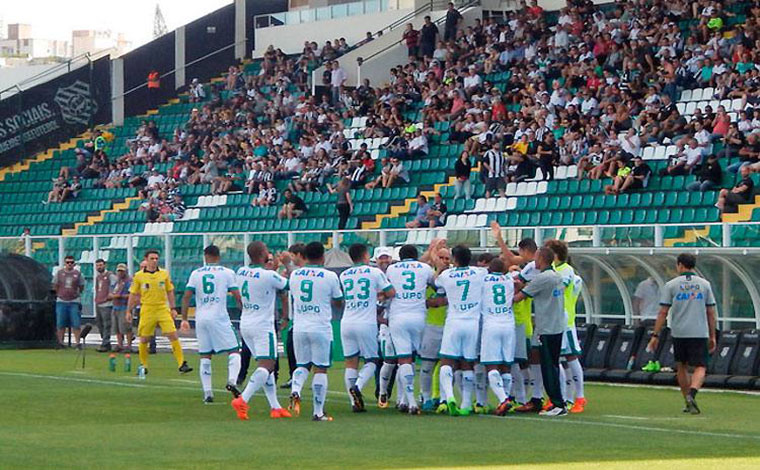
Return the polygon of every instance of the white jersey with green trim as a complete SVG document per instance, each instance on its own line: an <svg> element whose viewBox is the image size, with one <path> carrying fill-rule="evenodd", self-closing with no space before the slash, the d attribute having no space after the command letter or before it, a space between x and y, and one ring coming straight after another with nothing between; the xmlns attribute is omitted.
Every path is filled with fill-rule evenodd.
<svg viewBox="0 0 760 470"><path fill-rule="evenodd" d="M386 272L388 279L393 286L396 292L391 302L388 315L389 319L398 316L418 317L423 323L427 314L426 299L427 285L432 285L434 278L433 269L428 265L416 260L404 260L389 266Z"/></svg>
<svg viewBox="0 0 760 470"><path fill-rule="evenodd" d="M319 332L332 333L331 321L332 317L332 300L343 300L340 280L337 274L320 266L310 266L306 265L292 272L289 281L291 295L290 299L293 306L293 330L301 332Z"/></svg>
<svg viewBox="0 0 760 470"><path fill-rule="evenodd" d="M202 321L208 319L225 318L229 319L229 314L227 310L227 293L239 289L233 270L219 265L209 265L193 270L185 287L193 291L195 299L195 315L196 321Z"/></svg>
<svg viewBox="0 0 760 470"><path fill-rule="evenodd" d="M446 322L457 320L480 320L481 299L485 276L488 274L485 268L467 266L446 269L439 275L435 282L437 287L442 288L446 293L448 304Z"/></svg>
<svg viewBox="0 0 760 470"><path fill-rule="evenodd" d="M483 285L483 289L481 297L481 310L483 318L483 326L486 327L491 325L508 326L514 327L515 323L515 319L512 306L514 294L514 283L511 275L499 273L490 273L484 277Z"/></svg>
<svg viewBox="0 0 760 470"><path fill-rule="evenodd" d="M275 317L276 297L277 292L286 289L289 281L275 271L266 269L260 266L244 267L238 269L236 276L241 292L242 304L241 325L266 331L274 328Z"/></svg>
<svg viewBox="0 0 760 470"><path fill-rule="evenodd" d="M378 268L365 265L349 267L341 273L339 277L344 291L345 304L343 313L342 322L368 324L375 325L377 321L377 306L378 292L390 290L392 286L385 274Z"/></svg>

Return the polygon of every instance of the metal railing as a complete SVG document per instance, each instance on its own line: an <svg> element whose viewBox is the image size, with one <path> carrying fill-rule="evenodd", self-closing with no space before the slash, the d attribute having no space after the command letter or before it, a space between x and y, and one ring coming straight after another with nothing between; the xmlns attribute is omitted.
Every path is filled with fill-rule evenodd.
<svg viewBox="0 0 760 470"><path fill-rule="evenodd" d="M569 243L572 264L586 283L578 316L592 322L619 321L629 323L641 318L632 301L638 284L649 276L661 285L675 275L675 258L679 253L690 252L698 255L697 272L712 283L718 302L719 319L723 328L760 326L760 222L730 224L693 224L533 227L503 227L502 235L509 246L515 246L520 239L530 237L540 242L549 238L558 238ZM434 237L445 237L451 245L466 243L476 252L497 251L496 243L489 227L440 228L434 229L390 229L335 231L272 231L268 232L148 233L38 237L0 237L0 250L25 254L42 263L52 271L63 264L64 257L70 254L76 257L88 282L83 301L86 316L94 311L94 287L91 282L95 259L104 258L112 271L117 263L126 263L130 273L134 273L146 249L159 249L162 266L171 272L179 293L191 270L203 264L203 247L212 243L220 247L223 263L233 269L248 263L245 246L252 241L261 240L279 250L298 242L320 241L344 252L350 243L363 242L372 247L414 244L424 249ZM674 227L680 227L679 234L687 234L717 226L721 227L718 233L704 235L692 246L669 246L663 235ZM739 227L744 234L751 232L752 237L736 238Z"/></svg>
<svg viewBox="0 0 760 470"><path fill-rule="evenodd" d="M24 91L25 90L63 74L84 66L116 50L113 47L96 52L87 52L54 65L5 89L0 90L0 100Z"/></svg>

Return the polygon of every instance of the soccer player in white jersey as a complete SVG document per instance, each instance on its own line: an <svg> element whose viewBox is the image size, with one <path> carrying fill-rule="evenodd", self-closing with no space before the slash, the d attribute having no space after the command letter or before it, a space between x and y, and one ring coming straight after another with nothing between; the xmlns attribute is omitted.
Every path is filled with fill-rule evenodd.
<svg viewBox="0 0 760 470"><path fill-rule="evenodd" d="M510 367L514 360L515 340L515 322L512 306L514 291L514 284L511 276L505 273L506 269L504 262L498 258L494 258L488 266L489 274L484 277L481 299L482 329L481 338L480 363L486 366L489 386L500 403L496 410L496 415L503 416L510 411L512 404L509 398L512 382Z"/></svg>
<svg viewBox="0 0 760 470"><path fill-rule="evenodd" d="M313 421L332 421L332 417L325 414L324 406L328 388L327 369L331 366L332 330L331 322L333 302L338 307L342 307L343 297L340 281L337 274L324 268L324 246L318 242L311 242L305 246L306 265L292 272L289 279L293 317L294 350L298 366L293 375L290 402L290 406L296 415L300 414L301 391L309 375L308 366L312 366L314 376L312 381L313 401Z"/></svg>
<svg viewBox="0 0 760 470"><path fill-rule="evenodd" d="M470 414L475 383L473 367L478 355L477 349L481 311L481 298L486 270L482 268L469 266L473 255L467 246L459 245L451 250L452 259L455 267L443 271L435 281L436 287L445 291L448 307L440 352L441 364L440 374L441 406L445 403L451 416L465 416ZM462 409L457 406L453 390L454 372L457 362L462 370Z"/></svg>
<svg viewBox="0 0 760 470"><path fill-rule="evenodd" d="M404 387L406 394L409 414L419 414L420 410L414 394L414 380L415 374L413 358L415 353L420 354L422 334L424 329L427 312L426 301L426 292L428 285L433 285L434 275L432 268L426 264L418 261L418 251L414 245L403 245L398 253L401 261L390 266L387 270L387 276L395 290L395 295L391 301L388 318L390 332L395 349L399 366L397 374L400 386Z"/></svg>
<svg viewBox="0 0 760 470"><path fill-rule="evenodd" d="M248 420L248 402L259 389L263 388L270 407L270 417L275 419L280 418L290 418L291 414L281 406L277 398L274 370L277 357L277 343L275 331L275 318L276 298L278 291L282 293L282 311L287 313L287 297L284 293L289 281L274 270L266 269L265 265L270 255L267 247L263 242L255 241L248 245L247 250L251 265L239 268L236 274L237 281L241 291L242 303L242 311L240 323L241 334L253 357L257 361L257 365L240 397L233 400L232 405L241 420Z"/></svg>
<svg viewBox="0 0 760 470"><path fill-rule="evenodd" d="M349 254L355 265L341 272L340 278L344 294L344 308L340 331L345 361L344 379L346 388L352 401L354 413L366 411L361 390L374 375L378 358L378 343L377 304L379 293L384 297L393 297L395 291L384 273L378 268L369 266L369 253L365 244L354 244L349 247ZM360 372L358 366L360 357L364 359L365 363Z"/></svg>
<svg viewBox="0 0 760 470"><path fill-rule="evenodd" d="M231 269L219 265L220 257L219 248L210 244L204 251L205 266L194 270L189 277L182 300L182 321L187 322L191 297L195 297L195 307L196 330L200 360L200 376L204 397L204 403L213 403L211 355L215 354L228 353L228 379L226 387L236 399L240 394L235 384L241 365L239 341L231 322L227 308L227 293L232 294L238 305L242 303L234 273Z"/></svg>
<svg viewBox="0 0 760 470"><path fill-rule="evenodd" d="M376 393L378 401L378 407L382 409L388 408L388 396L393 387L397 361L396 353L388 326L388 316L391 299L386 298L377 304L378 310L377 320L379 325L378 339L380 344L380 350L383 360L382 365L377 373L377 388ZM377 247L374 252L375 262L378 268L385 273L393 261L393 251L387 247ZM403 405L408 410L405 392L402 387L396 387L397 399L396 407L400 409Z"/></svg>

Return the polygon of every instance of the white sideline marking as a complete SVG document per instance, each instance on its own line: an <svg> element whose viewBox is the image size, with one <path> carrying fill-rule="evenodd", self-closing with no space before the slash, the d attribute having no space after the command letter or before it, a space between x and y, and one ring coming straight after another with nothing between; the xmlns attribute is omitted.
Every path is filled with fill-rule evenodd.
<svg viewBox="0 0 760 470"><path fill-rule="evenodd" d="M631 388L642 388L658 390L681 390L678 386L661 385L641 384L618 383L612 382L602 382L590 381L586 383L601 386ZM760 396L760 391L737 390L731 389L721 389L703 388L699 390L699 394L706 393L731 393L755 396Z"/></svg>
<svg viewBox="0 0 760 470"><path fill-rule="evenodd" d="M519 416L515 419L549 423L558 423L588 425L624 429L670 433L702 436L709 437L720 437L733 439L740 438L760 440L760 435L753 435L715 432L676 429L670 428L664 428L649 426L642 426L630 424L612 423L603 421L580 419L573 417L556 418ZM506 419L505 418L492 415L479 415L486 418Z"/></svg>
<svg viewBox="0 0 760 470"><path fill-rule="evenodd" d="M755 435L688 430L616 423L578 418L570 416L556 419L526 416L502 417L491 415L479 415L480 417L507 420L511 419L550 423L559 423L598 426L613 428L643 431L648 431L712 437L719 437L733 439L739 438L756 440L760 440L760 435ZM0 371L0 375L53 380L119 386L131 388L158 388L165 389L198 391L198 387L189 387L142 383L135 383L61 376ZM611 415L604 415L610 417L627 419L640 417L631 417ZM333 391L327 392L335 395L345 395L345 392ZM215 392L226 392L226 390L214 389Z"/></svg>

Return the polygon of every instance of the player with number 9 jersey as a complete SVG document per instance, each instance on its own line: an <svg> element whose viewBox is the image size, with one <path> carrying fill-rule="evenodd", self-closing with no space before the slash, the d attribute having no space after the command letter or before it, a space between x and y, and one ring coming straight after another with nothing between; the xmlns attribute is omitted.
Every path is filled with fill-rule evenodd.
<svg viewBox="0 0 760 470"><path fill-rule="evenodd" d="M276 359L275 316L276 298L277 292L288 288L288 280L273 270L268 270L260 265L239 268L236 274L237 280L240 287L242 302L242 310L240 324L241 333L253 356L256 360L267 359Z"/></svg>
<svg viewBox="0 0 760 470"><path fill-rule="evenodd" d="M398 358L411 357L414 352L420 353L422 332L424 328L427 313L426 300L426 292L428 285L432 285L434 278L433 269L428 265L412 258L407 258L389 266L386 273L389 280L395 290L395 294L390 304L388 316L389 329Z"/></svg>
<svg viewBox="0 0 760 470"><path fill-rule="evenodd" d="M330 354L332 339L332 300L342 300L343 296L339 279L337 274L320 266L307 265L294 271L289 278L293 318L294 349L299 367L305 367L311 364L325 369L331 365Z"/></svg>
<svg viewBox="0 0 760 470"><path fill-rule="evenodd" d="M231 322L227 308L227 293L239 290L234 271L222 266L213 264L196 269L190 275L186 288L193 292L196 306L195 310L196 332L198 343L198 351L200 355L216 354L240 350L240 344Z"/></svg>

